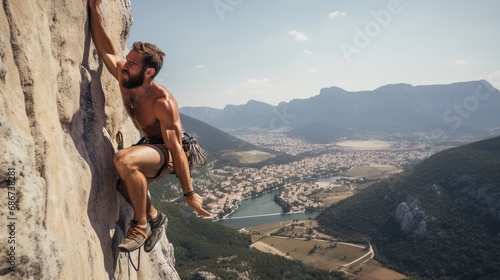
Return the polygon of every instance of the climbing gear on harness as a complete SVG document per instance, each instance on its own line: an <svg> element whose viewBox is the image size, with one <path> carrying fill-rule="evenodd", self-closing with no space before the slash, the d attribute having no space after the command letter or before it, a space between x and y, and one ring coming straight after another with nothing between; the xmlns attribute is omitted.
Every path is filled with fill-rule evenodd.
<svg viewBox="0 0 500 280"><path fill-rule="evenodd" d="M195 138L189 134L184 132L182 142L183 148L186 153L188 160L190 168L191 170L192 166L196 166L194 167L200 167L204 166L207 162L207 160L206 156L202 153L201 148Z"/></svg>
<svg viewBox="0 0 500 280"><path fill-rule="evenodd" d="M188 161L190 170L193 166L200 167L204 166L207 162L207 157L203 154L200 146L195 138L189 134L183 131L182 143L183 149L186 154ZM132 145L133 146L144 144L164 144L163 138L149 140L144 137L142 137L137 143ZM116 136L116 140L118 144L118 150L123 149L123 136L121 132L118 132Z"/></svg>
<svg viewBox="0 0 500 280"><path fill-rule="evenodd" d="M119 130L117 134L116 133L115 139L118 145L118 150L124 149L123 148L123 135Z"/></svg>

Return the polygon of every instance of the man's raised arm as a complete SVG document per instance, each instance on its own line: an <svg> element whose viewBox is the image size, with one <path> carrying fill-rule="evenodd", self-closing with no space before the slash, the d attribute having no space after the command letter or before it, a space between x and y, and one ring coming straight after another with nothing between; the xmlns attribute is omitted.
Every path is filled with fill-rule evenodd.
<svg viewBox="0 0 500 280"><path fill-rule="evenodd" d="M111 38L107 32L104 25L99 7L101 0L89 0L88 3L90 10L90 25L92 36L93 41L99 55L104 62L109 72L118 80L118 63L120 60L118 57L118 52Z"/></svg>

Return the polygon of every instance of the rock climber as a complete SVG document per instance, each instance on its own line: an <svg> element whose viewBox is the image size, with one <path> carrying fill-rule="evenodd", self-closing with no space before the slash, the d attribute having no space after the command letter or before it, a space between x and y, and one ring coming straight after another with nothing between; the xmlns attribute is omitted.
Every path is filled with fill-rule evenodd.
<svg viewBox="0 0 500 280"><path fill-rule="evenodd" d="M156 45L149 43L135 42L123 61L119 57L117 49L105 27L100 10L100 0L89 0L90 14L90 25L93 41L99 56L103 61L107 69L118 82L124 106L134 125L144 137L137 144L119 151L114 155L114 164L119 177L117 188L119 192L132 207L134 211L133 219L124 239L118 247L120 251L129 252L139 249L143 245L146 252L151 251L160 237L160 228L166 220L166 215L153 207L148 192L148 183L162 176L175 172L178 178L188 206L195 210L200 216L210 216L210 213L203 209L203 199L194 191L191 181L188 161L182 145L183 132L179 114L178 104L169 90L157 83L154 79L158 74L163 64L164 54Z"/></svg>

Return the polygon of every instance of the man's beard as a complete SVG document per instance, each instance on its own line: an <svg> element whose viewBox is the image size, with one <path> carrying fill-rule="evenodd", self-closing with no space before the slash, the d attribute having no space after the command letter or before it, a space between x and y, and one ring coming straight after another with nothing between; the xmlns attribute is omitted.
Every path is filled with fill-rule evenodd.
<svg viewBox="0 0 500 280"><path fill-rule="evenodd" d="M142 69L140 73L137 75L133 76L129 71L123 70L124 74L127 74L128 76L128 80L122 79L122 85L124 88L131 89L136 88L140 86L144 83L145 77L144 72L145 74L145 69Z"/></svg>

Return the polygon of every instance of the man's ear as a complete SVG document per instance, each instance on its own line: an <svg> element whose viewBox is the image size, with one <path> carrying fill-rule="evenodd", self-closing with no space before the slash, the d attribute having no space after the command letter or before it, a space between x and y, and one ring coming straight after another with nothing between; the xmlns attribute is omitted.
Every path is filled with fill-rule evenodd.
<svg viewBox="0 0 500 280"><path fill-rule="evenodd" d="M155 71L155 69L153 68L147 68L146 73L145 71L145 75L150 77L150 76L154 75Z"/></svg>

